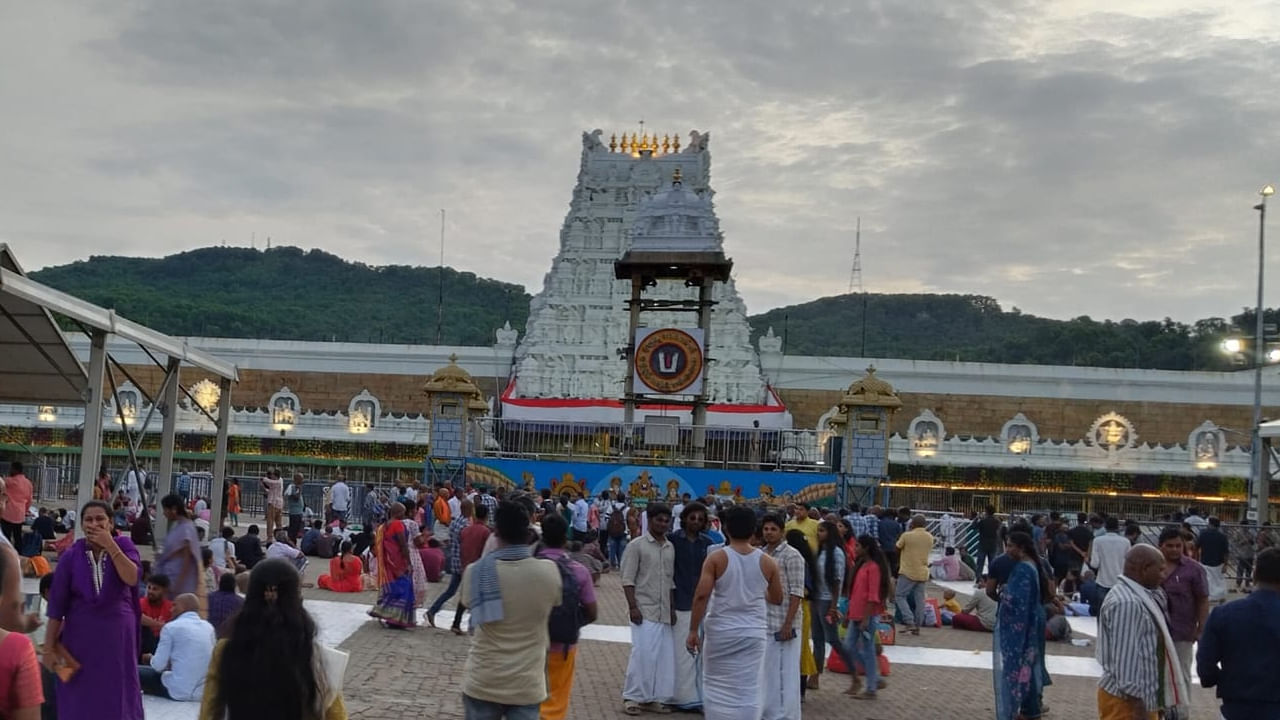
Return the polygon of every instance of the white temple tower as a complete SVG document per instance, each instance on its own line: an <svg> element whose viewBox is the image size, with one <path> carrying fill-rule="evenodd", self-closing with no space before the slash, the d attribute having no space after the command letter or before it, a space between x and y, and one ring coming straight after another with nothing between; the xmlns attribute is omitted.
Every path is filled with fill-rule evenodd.
<svg viewBox="0 0 1280 720"><path fill-rule="evenodd" d="M505 418L564 422L577 421L620 422L627 363L621 352L627 344L629 282L615 279L613 265L628 249L635 232L683 237L723 249L723 239L713 207L710 174L709 134L692 131L689 145L681 149L679 138L625 135L603 144L601 130L584 133L580 170L560 239L560 248L544 281L543 290L532 299L526 332L515 353L514 380L503 399ZM715 289L707 383L710 425L790 427L790 416L763 379L759 359L751 345L745 306L731 280ZM669 327L693 326L697 320L688 313L646 313L645 325ZM645 295L672 298L696 298L696 290L674 281L662 281ZM673 407L662 414L687 416L689 410ZM673 177L680 177L681 191L671 193Z"/></svg>

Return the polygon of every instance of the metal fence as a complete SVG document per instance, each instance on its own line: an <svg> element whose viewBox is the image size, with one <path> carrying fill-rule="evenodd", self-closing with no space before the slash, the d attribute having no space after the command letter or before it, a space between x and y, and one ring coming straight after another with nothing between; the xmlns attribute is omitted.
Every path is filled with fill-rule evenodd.
<svg viewBox="0 0 1280 720"><path fill-rule="evenodd" d="M828 441L833 433L808 430L778 430L716 426L695 426L654 422L626 424L586 423L540 423L527 421L486 419L478 421L473 431L483 440L480 456L599 462L640 462L653 465L695 465L728 469L829 472Z"/></svg>

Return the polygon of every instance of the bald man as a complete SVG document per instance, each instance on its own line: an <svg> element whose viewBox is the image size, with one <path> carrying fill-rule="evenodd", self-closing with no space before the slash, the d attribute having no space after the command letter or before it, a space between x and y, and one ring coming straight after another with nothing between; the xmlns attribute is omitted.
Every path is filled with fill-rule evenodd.
<svg viewBox="0 0 1280 720"><path fill-rule="evenodd" d="M202 698L205 679L216 639L214 627L199 616L199 600L195 594L185 593L175 598L173 610L174 618L164 626L155 655L142 655L143 664L138 669L142 692L182 702L199 702Z"/></svg>
<svg viewBox="0 0 1280 720"><path fill-rule="evenodd" d="M1162 609L1153 593L1161 584L1166 560L1160 551L1153 546L1141 544L1132 547L1124 557L1123 572L1101 605L1096 657L1103 670L1097 693L1099 720L1156 720L1161 712L1178 713L1185 718L1189 707L1189 680L1182 667Z"/></svg>

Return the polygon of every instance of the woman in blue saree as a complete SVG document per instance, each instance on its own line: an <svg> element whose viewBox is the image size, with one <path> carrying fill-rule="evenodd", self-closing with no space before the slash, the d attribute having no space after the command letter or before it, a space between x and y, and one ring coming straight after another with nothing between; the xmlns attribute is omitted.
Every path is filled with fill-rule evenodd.
<svg viewBox="0 0 1280 720"><path fill-rule="evenodd" d="M1006 554L1017 562L1001 592L994 637L993 668L997 720L1036 720L1042 716L1041 697L1043 689L1049 682L1044 660L1046 615L1044 605L1052 599L1046 575L1036 553L1031 535L1023 532L1011 532L1006 540Z"/></svg>

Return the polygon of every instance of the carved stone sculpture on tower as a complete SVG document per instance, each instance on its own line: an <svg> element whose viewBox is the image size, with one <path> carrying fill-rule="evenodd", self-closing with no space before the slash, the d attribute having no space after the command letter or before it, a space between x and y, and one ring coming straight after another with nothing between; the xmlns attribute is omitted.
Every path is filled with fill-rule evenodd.
<svg viewBox="0 0 1280 720"><path fill-rule="evenodd" d="M583 150L578 180L560 237L560 247L542 288L531 303L526 329L516 350L514 399L545 399L601 393L606 401L618 401L625 381L629 283L614 280L613 265L637 239L723 250L723 237L714 209L710 178L709 133L692 132L688 147L666 146L655 140L646 148L636 151L626 133L619 152L603 144L601 130L583 134ZM712 390L714 403L754 406L774 405L781 416L786 413L766 386L755 349L751 345L745 307L732 280L714 287L715 307L712 314L707 387ZM674 281L662 281L645 296L672 299L696 299L696 290ZM644 325L674 327L691 325L689 313L645 313ZM752 416L742 415L749 426Z"/></svg>

